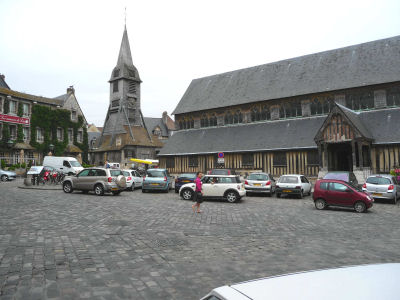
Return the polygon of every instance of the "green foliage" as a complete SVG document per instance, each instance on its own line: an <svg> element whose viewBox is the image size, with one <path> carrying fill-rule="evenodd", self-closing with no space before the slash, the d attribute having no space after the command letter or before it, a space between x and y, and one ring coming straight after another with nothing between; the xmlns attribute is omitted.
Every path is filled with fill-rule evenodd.
<svg viewBox="0 0 400 300"><path fill-rule="evenodd" d="M9 141L10 137L9 127L8 123L3 123L2 138L2 144L3 146L7 146L7 142Z"/></svg>
<svg viewBox="0 0 400 300"><path fill-rule="evenodd" d="M19 103L18 106L17 115L20 117L24 116L23 115L23 103Z"/></svg>
<svg viewBox="0 0 400 300"><path fill-rule="evenodd" d="M22 143L23 141L23 136L24 138L23 132L23 128L21 124L20 123L17 127L17 141L18 143Z"/></svg>
<svg viewBox="0 0 400 300"><path fill-rule="evenodd" d="M82 167L85 168L95 167L93 166L95 165L85 164L87 163L82 163Z"/></svg>
<svg viewBox="0 0 400 300"><path fill-rule="evenodd" d="M1 160L0 164L1 162L1 169L5 169L6 165L6 161L5 160Z"/></svg>
<svg viewBox="0 0 400 300"><path fill-rule="evenodd" d="M72 127L74 136L73 143L83 151L83 155L82 157L84 162L88 162L88 142L86 126L84 124L83 116L78 116L78 122L74 122L70 120L71 113L69 110L61 109L54 110L49 107L40 105L35 105L32 107L31 126L31 145L40 151L45 155L49 152L49 145L53 143L54 147L53 152L55 156L62 156L68 145L68 129ZM36 129L41 127L44 131L44 139L43 143L38 143L37 140ZM83 128L83 143L77 143L77 133L80 128ZM62 141L58 141L57 136L57 128L63 128L64 136ZM86 139L84 138L86 133Z"/></svg>
<svg viewBox="0 0 400 300"><path fill-rule="evenodd" d="M6 97L4 103L4 114L8 114L9 112L9 101Z"/></svg>
<svg viewBox="0 0 400 300"><path fill-rule="evenodd" d="M22 163L21 163L20 167L24 169L26 169L26 163L24 162Z"/></svg>
<svg viewBox="0 0 400 300"><path fill-rule="evenodd" d="M14 171L15 170L15 166L13 165L9 167L8 170L10 171Z"/></svg>

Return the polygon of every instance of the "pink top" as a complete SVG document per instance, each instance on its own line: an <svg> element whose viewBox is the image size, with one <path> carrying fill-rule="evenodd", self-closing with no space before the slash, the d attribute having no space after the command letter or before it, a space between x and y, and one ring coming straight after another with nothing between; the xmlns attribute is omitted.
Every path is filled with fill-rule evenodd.
<svg viewBox="0 0 400 300"><path fill-rule="evenodd" d="M202 188L202 183L200 178L198 177L195 179L196 187L195 191L197 192L201 192Z"/></svg>

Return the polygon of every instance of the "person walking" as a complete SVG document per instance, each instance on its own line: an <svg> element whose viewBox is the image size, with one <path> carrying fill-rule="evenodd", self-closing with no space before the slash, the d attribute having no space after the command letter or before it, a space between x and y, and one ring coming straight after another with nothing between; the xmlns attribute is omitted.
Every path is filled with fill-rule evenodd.
<svg viewBox="0 0 400 300"><path fill-rule="evenodd" d="M196 185L195 191L194 198L195 203L192 205L192 209L194 213L195 212L197 206L197 213L201 213L200 206L200 205L203 201L202 183L201 179L203 175L201 172L197 172L195 181L194 181Z"/></svg>
<svg viewBox="0 0 400 300"><path fill-rule="evenodd" d="M106 159L104 167L106 168L110 168L110 165Z"/></svg>

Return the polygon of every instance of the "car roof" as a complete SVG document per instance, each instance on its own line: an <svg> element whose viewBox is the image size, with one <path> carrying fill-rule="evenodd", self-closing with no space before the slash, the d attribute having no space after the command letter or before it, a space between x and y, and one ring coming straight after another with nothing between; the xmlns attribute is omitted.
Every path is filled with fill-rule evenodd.
<svg viewBox="0 0 400 300"><path fill-rule="evenodd" d="M213 174L207 174L203 176L206 177L237 177L240 175L229 175Z"/></svg>
<svg viewBox="0 0 400 300"><path fill-rule="evenodd" d="M230 288L235 290L244 295L253 300L266 299L266 294L268 299L279 299L283 300L290 299L325 300L350 299L354 300L359 299L367 300L378 299L390 300L399 298L398 289L398 278L400 275L400 263L388 263L386 264L379 264L352 266L287 274L278 276L258 279L231 285ZM225 287L218 288L215 290L223 295Z"/></svg>
<svg viewBox="0 0 400 300"><path fill-rule="evenodd" d="M281 177L288 176L303 176L305 175L297 174L283 174L285 175L281 175Z"/></svg>
<svg viewBox="0 0 400 300"><path fill-rule="evenodd" d="M368 178L373 177L380 177L391 178L395 176L388 174L373 174L369 176L368 177Z"/></svg>

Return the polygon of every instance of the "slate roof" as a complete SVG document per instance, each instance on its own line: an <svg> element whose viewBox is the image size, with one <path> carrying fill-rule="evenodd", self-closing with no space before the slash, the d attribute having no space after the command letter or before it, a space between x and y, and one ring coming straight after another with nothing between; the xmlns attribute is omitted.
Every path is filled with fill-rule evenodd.
<svg viewBox="0 0 400 300"><path fill-rule="evenodd" d="M0 87L8 89L10 89L10 88L3 77L2 73L1 75L0 73Z"/></svg>
<svg viewBox="0 0 400 300"><path fill-rule="evenodd" d="M193 80L172 114L178 114L243 104L266 100L277 99L301 95L390 82L400 81L400 36L394 37L342 48L280 61Z"/></svg>
<svg viewBox="0 0 400 300"><path fill-rule="evenodd" d="M61 100L32 95L15 91L5 88L0 87L0 94L4 94L12 96L17 98L29 100L33 101L37 101L39 103L43 103L62 106L64 104Z"/></svg>
<svg viewBox="0 0 400 300"><path fill-rule="evenodd" d="M158 118L144 117L144 121L147 129L150 135L153 135L152 131L153 131L156 126L159 126L161 130L162 136L168 136L168 129L164 123L162 122L162 118Z"/></svg>
<svg viewBox="0 0 400 300"><path fill-rule="evenodd" d="M235 126L227 126L211 128L190 130L181 130L174 133L159 153L160 156L175 155L201 154L223 152L234 152L283 150L305 148L311 149L317 147L314 138L320 128L325 120L327 116L321 116L317 117L313 117L256 123L243 124ZM373 144L381 144L400 143L400 130L398 130L400 115L400 108L396 108L366 111L356 113L344 107L343 111L351 120L364 136L371 138Z"/></svg>
<svg viewBox="0 0 400 300"><path fill-rule="evenodd" d="M206 153L229 152L261 151L268 150L280 150L304 148L317 148L314 139L316 132L321 126L324 121L326 116L309 118L284 120L260 123L243 124L235 126L226 126L213 128L189 130L181 130L174 133L159 153L160 156L169 155L206 154Z"/></svg>

